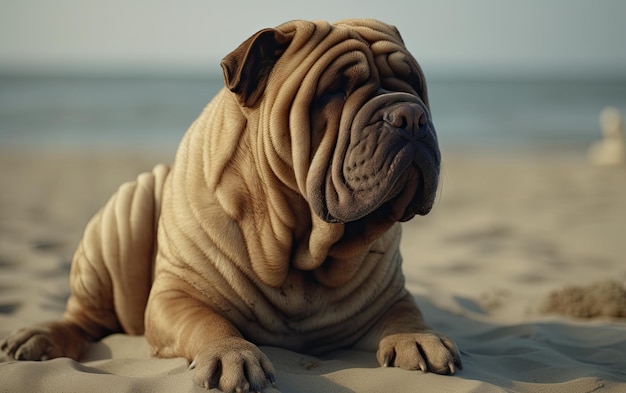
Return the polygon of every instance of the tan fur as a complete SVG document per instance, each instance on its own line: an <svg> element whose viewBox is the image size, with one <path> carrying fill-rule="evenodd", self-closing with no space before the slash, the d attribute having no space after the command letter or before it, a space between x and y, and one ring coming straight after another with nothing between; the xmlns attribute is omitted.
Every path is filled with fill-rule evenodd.
<svg viewBox="0 0 626 393"><path fill-rule="evenodd" d="M116 331L139 334L145 334L157 357L185 356L196 369L196 382L205 387L258 391L274 380L272 364L254 344L279 346L298 351L314 353L351 346L377 351L380 364L449 373L461 364L457 349L447 337L431 332L404 286L399 249L400 219L418 181L413 175L406 175L392 204L369 208L373 212L349 222L329 218L332 211L351 214L349 203L338 189L337 209L329 196L320 205L320 175L336 170L326 165L334 159L336 146L346 142L345 118L358 123L359 109L368 105L372 92L364 88L349 95L339 117L332 106L310 110L316 88L329 81L336 59L347 53L356 53L356 68L345 71L348 75L370 72L414 75L408 88L415 96L414 111L428 104L422 74L412 61L395 29L378 21L345 21L334 27L324 22L293 22L256 34L224 60L226 87L215 97L185 135L171 170L163 165L123 186L89 224L74 257L70 279L72 292L63 321L23 330L9 337L2 347L16 358L78 357L85 343ZM264 64L249 63L268 56L276 61L269 71ZM366 41L371 48L371 55L359 55ZM255 79L245 78L252 67L257 74ZM374 63L377 70L364 70L362 65ZM329 219L317 213L328 206ZM400 76L395 85L406 83Z"/></svg>

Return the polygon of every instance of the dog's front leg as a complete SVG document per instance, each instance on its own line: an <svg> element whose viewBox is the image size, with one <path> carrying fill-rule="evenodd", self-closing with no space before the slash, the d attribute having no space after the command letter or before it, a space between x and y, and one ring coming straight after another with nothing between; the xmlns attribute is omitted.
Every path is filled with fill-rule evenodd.
<svg viewBox="0 0 626 393"><path fill-rule="evenodd" d="M239 331L227 320L209 307L201 300L202 296L190 285L173 276L167 277L160 276L155 281L146 311L146 336L156 357L186 357L191 363L190 367L195 369L194 382L207 389L218 388L224 392L259 392L269 383L274 384L275 379L273 366L264 353L256 346L243 338Z"/></svg>

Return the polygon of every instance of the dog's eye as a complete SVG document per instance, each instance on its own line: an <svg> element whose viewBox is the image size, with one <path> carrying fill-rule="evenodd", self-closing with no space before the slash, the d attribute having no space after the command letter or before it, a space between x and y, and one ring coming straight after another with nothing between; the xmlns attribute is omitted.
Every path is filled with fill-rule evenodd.
<svg viewBox="0 0 626 393"><path fill-rule="evenodd" d="M333 101L338 100L346 101L348 95L345 84L341 79L336 79L327 87L323 91L318 100L323 104Z"/></svg>
<svg viewBox="0 0 626 393"><path fill-rule="evenodd" d="M408 93L415 94L422 97L424 92L424 82L422 79L422 75L416 61L411 57L402 52L395 52L387 56L389 68L393 73L386 79L392 90L399 91L403 91Z"/></svg>
<svg viewBox="0 0 626 393"><path fill-rule="evenodd" d="M347 98L347 94L345 90L341 89L337 89L337 90L330 91L325 93L322 98L323 101L329 101L337 99L340 99L345 101Z"/></svg>

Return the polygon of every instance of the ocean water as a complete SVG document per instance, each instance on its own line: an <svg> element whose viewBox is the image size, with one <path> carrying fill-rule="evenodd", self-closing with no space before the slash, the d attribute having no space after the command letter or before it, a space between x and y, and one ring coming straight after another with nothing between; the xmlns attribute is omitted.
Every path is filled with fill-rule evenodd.
<svg viewBox="0 0 626 393"><path fill-rule="evenodd" d="M8 147L150 149L175 149L187 128L222 85L221 76L143 77L104 77L88 76L68 77L18 76L0 75L0 147ZM568 149L582 149L600 137L598 115L605 106L616 106L626 114L626 80L522 80L445 78L430 79L428 86L433 118L442 146L457 148L484 148L497 149L558 147Z"/></svg>

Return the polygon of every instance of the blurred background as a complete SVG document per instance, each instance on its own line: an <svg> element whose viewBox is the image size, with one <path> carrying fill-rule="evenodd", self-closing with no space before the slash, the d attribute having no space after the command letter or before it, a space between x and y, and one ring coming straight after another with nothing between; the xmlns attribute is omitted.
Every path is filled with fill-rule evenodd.
<svg viewBox="0 0 626 393"><path fill-rule="evenodd" d="M331 21L353 17L374 17L399 27L407 46L423 67L428 80L433 115L443 148L558 148L583 150L600 135L598 115L607 104L626 111L626 2L619 0L528 0L515 2L495 0L439 0L339 2L335 0L294 1L284 0L214 2L197 0L98 0L4 0L0 6L0 146L5 147L152 149L175 149L184 131L222 85L220 59L259 29L274 26L291 19L326 19Z"/></svg>

